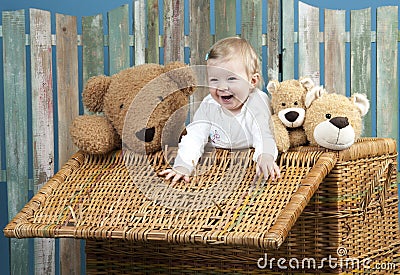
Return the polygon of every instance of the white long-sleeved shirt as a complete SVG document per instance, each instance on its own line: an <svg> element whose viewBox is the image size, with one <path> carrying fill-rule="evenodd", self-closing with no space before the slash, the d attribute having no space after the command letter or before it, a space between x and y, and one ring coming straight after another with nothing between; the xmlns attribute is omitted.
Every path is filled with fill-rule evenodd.
<svg viewBox="0 0 400 275"><path fill-rule="evenodd" d="M184 167L191 173L204 151L205 146L209 141L213 147L231 149L241 149L254 147L255 151L252 159L256 161L259 155L263 153L267 153L271 155L276 159L278 152L269 124L271 115L268 95L258 89L254 89L242 107L240 114L234 115L224 108L209 95L204 98L194 116L193 120L186 128L187 134L183 136L179 144L178 153L174 163L174 167Z"/></svg>

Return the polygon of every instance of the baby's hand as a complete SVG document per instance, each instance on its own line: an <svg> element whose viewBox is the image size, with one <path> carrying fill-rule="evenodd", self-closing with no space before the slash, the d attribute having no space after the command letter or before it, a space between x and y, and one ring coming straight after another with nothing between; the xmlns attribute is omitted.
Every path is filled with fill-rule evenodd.
<svg viewBox="0 0 400 275"><path fill-rule="evenodd" d="M176 184L178 180L180 180L182 177L186 182L190 182L189 172L186 168L182 167L175 167L172 169L167 169L159 173L160 176L165 176L165 179L168 180L173 177L172 182L174 184Z"/></svg>
<svg viewBox="0 0 400 275"><path fill-rule="evenodd" d="M254 180L255 183L263 172L264 176L264 179L267 180L270 176L272 180L274 180L281 177L280 176L280 170L279 166L275 163L274 158L272 155L264 153L259 156L257 160L256 170L256 174Z"/></svg>

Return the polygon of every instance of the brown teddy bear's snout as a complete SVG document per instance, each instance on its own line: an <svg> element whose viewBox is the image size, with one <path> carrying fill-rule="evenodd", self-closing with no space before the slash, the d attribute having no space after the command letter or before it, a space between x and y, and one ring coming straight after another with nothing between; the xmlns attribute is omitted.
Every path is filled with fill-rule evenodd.
<svg viewBox="0 0 400 275"><path fill-rule="evenodd" d="M154 138L155 134L155 127L150 127L152 128L144 128L137 132L135 134L138 139L145 142L152 142Z"/></svg>

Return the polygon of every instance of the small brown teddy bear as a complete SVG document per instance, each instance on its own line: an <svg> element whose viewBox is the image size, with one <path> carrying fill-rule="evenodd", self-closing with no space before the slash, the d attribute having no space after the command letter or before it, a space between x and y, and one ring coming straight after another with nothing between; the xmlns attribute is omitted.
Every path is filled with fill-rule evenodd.
<svg viewBox="0 0 400 275"><path fill-rule="evenodd" d="M92 154L102 154L121 147L123 130L127 135L126 139L130 147L140 143L144 145L147 154L161 149L162 130L165 124L174 112L188 105L188 96L193 93L195 84L195 77L188 66L180 62L172 62L164 66L157 64L145 64L125 69L111 76L94 76L88 80L82 95L84 105L92 112L103 112L103 115L83 115L76 118L70 127L70 133L74 143L80 150ZM131 105L136 97L141 98L135 101L135 108L152 110L148 117L130 115L125 122L126 116ZM145 89L152 82L151 89L153 97L142 94L150 91ZM185 112L180 112L182 117L177 120L184 122L186 118ZM129 129L124 129L126 123L129 124ZM162 81L153 81L158 78L162 78ZM144 126L138 130L139 125Z"/></svg>
<svg viewBox="0 0 400 275"><path fill-rule="evenodd" d="M314 87L313 81L309 78L301 78L298 80L292 79L281 82L274 80L269 81L267 88L268 91L271 95L271 103L273 114L271 118L273 130L278 151L283 152L287 151L289 148L304 145L307 141L307 139L302 126L305 118L305 106L304 102L306 93Z"/></svg>
<svg viewBox="0 0 400 275"><path fill-rule="evenodd" d="M307 93L305 103L307 108L305 121L303 126L311 146L320 146L334 150L342 150L350 147L360 136L362 132L362 117L368 112L370 105L366 96L362 94L356 93L349 98L343 95L332 93L327 93L323 86L317 86Z"/></svg>

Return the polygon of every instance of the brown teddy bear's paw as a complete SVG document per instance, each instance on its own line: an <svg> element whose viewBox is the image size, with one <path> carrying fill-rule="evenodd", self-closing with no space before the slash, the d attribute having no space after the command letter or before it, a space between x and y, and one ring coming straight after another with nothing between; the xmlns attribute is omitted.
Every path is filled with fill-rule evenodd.
<svg viewBox="0 0 400 275"><path fill-rule="evenodd" d="M84 115L76 118L70 127L70 131L71 137L75 145L81 150L88 153L93 154L101 154L109 152L114 149L118 147L121 143L120 138L112 126L105 117Z"/></svg>

